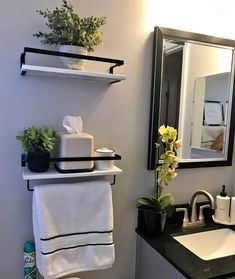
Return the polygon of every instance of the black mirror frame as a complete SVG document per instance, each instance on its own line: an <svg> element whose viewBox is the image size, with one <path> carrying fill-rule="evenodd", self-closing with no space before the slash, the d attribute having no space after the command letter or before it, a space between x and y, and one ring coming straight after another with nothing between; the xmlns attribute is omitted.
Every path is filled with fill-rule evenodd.
<svg viewBox="0 0 235 279"><path fill-rule="evenodd" d="M157 26L154 28L153 45L152 78L150 111L149 132L148 160L148 164L147 166L148 170L154 170L159 160L155 145L157 141L158 137L157 133L160 123L159 124L160 103L161 85L162 75L163 57L162 53L163 45L163 41L164 37L171 37L178 38L184 40L189 40L218 45L232 47L233 49L233 65L232 63L233 78L234 79L235 63L235 41L227 39L221 38L200 34L177 30L168 28L160 27ZM233 80L232 101L230 115L230 126L228 146L227 159L223 160L186 162L179 162L179 168L192 168L207 167L230 166L232 165L233 149L234 134L235 118L235 104L235 79Z"/></svg>

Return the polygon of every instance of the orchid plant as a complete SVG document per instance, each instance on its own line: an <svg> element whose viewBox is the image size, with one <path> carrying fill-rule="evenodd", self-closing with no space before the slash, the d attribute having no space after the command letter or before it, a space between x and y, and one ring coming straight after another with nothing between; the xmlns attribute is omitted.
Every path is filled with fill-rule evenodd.
<svg viewBox="0 0 235 279"><path fill-rule="evenodd" d="M164 188L168 185L168 181L173 180L177 176L176 169L178 167L178 163L179 159L176 154L177 150L181 147L181 141L177 139L177 130L172 127L163 125L158 129L159 137L158 141L155 146L159 149L161 143L163 144L164 152L160 157L160 159L163 162L155 168L155 190L153 194L149 197L143 197L138 199L138 208L150 209L159 212L166 212L168 207L172 205L175 201L174 197L172 193L163 193Z"/></svg>

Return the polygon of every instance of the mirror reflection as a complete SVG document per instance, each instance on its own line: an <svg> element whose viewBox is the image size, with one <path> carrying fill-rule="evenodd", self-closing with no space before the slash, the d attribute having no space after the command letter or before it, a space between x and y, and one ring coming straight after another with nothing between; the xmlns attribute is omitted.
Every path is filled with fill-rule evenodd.
<svg viewBox="0 0 235 279"><path fill-rule="evenodd" d="M150 123L150 130L163 124L173 126L178 129L179 137L183 144L179 154L181 164L181 167L195 167L200 165L198 164L190 165L186 163L212 162L222 161L218 165L225 165L228 163L229 152L232 152L231 139L233 139L233 129L231 125L231 117L233 86L233 66L234 42L230 40L225 40L204 35L184 32L182 37L181 31L164 28L159 29L156 26L155 33L156 38L155 53L155 58L157 52L158 58L155 62L155 69L161 70L161 74L158 72L153 72L152 101L152 105L160 107L152 107L150 121L155 121L155 125ZM154 141L153 136L154 132L153 129L150 133L150 146ZM154 152L154 148L149 147L150 153ZM161 59L159 57L159 48L162 54ZM149 158L153 161L154 157L150 154ZM159 93L159 97L155 96ZM214 163L211 166L217 165Z"/></svg>
<svg viewBox="0 0 235 279"><path fill-rule="evenodd" d="M226 154L226 134L227 128L226 128L229 97L229 87L230 75L229 71L224 73L219 73L214 75L197 78L195 81L194 91L192 124L191 139L191 148L192 152L191 158L197 158L197 154L202 150L208 154L205 156L219 157L223 158Z"/></svg>

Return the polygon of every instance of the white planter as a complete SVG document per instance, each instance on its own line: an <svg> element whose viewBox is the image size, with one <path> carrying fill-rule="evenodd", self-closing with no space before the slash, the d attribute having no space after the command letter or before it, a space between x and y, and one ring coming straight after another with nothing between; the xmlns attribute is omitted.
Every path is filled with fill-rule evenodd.
<svg viewBox="0 0 235 279"><path fill-rule="evenodd" d="M71 58L67 57L61 57L61 59L65 67L71 69L79 70L83 70L86 62L86 60L82 59ZM87 55L87 50L83 47L76 46L70 45L63 45L59 46L59 52L65 52L69 53L78 54Z"/></svg>

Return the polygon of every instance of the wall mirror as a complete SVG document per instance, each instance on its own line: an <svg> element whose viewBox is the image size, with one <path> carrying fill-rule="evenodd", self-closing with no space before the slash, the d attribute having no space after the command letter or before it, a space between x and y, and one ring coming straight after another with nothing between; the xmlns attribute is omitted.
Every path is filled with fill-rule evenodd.
<svg viewBox="0 0 235 279"><path fill-rule="evenodd" d="M178 154L180 158L179 168L205 167L224 166L231 165L232 161L234 130L235 121L234 112L234 59L235 41L199 34L166 28L159 27L155 27L154 31L153 48L153 58L150 118L148 164L148 169L154 169L159 160L155 144L158 138L157 129L163 124L176 127L178 131L178 138L182 140L182 147Z"/></svg>

